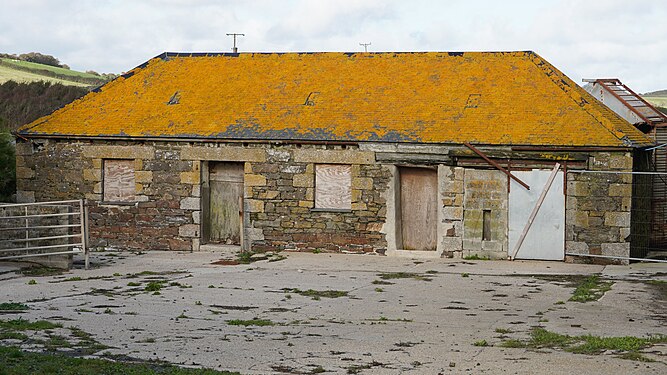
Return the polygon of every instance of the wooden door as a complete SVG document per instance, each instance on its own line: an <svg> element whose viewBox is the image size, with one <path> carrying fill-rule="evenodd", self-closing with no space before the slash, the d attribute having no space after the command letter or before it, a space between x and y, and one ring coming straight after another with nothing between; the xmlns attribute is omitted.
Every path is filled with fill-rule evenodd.
<svg viewBox="0 0 667 375"><path fill-rule="evenodd" d="M400 223L402 243L402 250L436 250L437 240L437 195L438 187L436 170L424 168L399 168L400 182Z"/></svg>
<svg viewBox="0 0 667 375"><path fill-rule="evenodd" d="M243 183L244 169L242 163L211 163L209 166L209 195L208 203L209 207L207 216L208 222L207 234L209 242L233 245L241 245L241 216L243 204Z"/></svg>

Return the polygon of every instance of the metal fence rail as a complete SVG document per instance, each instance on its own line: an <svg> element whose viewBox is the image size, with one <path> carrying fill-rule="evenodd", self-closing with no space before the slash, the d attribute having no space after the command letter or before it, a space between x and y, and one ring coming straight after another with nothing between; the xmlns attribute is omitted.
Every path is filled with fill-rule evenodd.
<svg viewBox="0 0 667 375"><path fill-rule="evenodd" d="M0 204L0 260L16 259L55 255L83 254L85 258L85 268L89 267L89 256L86 244L87 240L87 224L86 211L83 200L69 200L63 201L11 204Z"/></svg>

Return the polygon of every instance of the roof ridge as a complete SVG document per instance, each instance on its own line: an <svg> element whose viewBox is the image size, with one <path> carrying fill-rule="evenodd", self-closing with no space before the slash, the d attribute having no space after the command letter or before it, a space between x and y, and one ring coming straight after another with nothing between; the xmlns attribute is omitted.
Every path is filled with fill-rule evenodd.
<svg viewBox="0 0 667 375"><path fill-rule="evenodd" d="M590 115L591 117L620 141L629 146L633 146L636 141L631 139L625 130L618 129L609 119L609 115L620 121L630 129L630 132L636 132L651 143L654 142L638 130L631 124L617 114L600 103L596 100L588 100L594 98L587 92L549 62L536 53L534 53L528 55L531 62L544 72L550 80L578 105L581 109ZM572 95L576 90L578 97ZM592 105L589 107L582 104L587 104ZM553 76L558 76L559 81Z"/></svg>

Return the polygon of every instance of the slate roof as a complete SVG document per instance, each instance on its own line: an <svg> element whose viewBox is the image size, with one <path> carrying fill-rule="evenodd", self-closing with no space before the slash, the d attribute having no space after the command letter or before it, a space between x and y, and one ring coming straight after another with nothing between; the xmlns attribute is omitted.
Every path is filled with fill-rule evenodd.
<svg viewBox="0 0 667 375"><path fill-rule="evenodd" d="M93 92L57 111L19 129L18 134L25 136L110 137L217 139L414 142L452 144L524 145L638 147L649 145L653 142L534 52L328 53L272 53L206 54L164 53Z"/></svg>

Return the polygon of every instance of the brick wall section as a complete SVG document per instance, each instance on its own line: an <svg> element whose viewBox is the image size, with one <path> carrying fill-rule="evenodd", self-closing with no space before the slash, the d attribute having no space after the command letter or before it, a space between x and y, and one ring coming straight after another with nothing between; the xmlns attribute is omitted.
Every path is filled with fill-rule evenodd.
<svg viewBox="0 0 667 375"><path fill-rule="evenodd" d="M630 256L630 226L632 199L632 175L628 174L602 173L582 173L572 172L567 174L566 219L566 252L584 254L604 255L626 257ZM632 171L632 157L630 153L618 153L600 152L592 155L589 165L590 170L605 171ZM628 263L625 261L618 261L589 258L574 257L568 260L580 262L615 263Z"/></svg>

